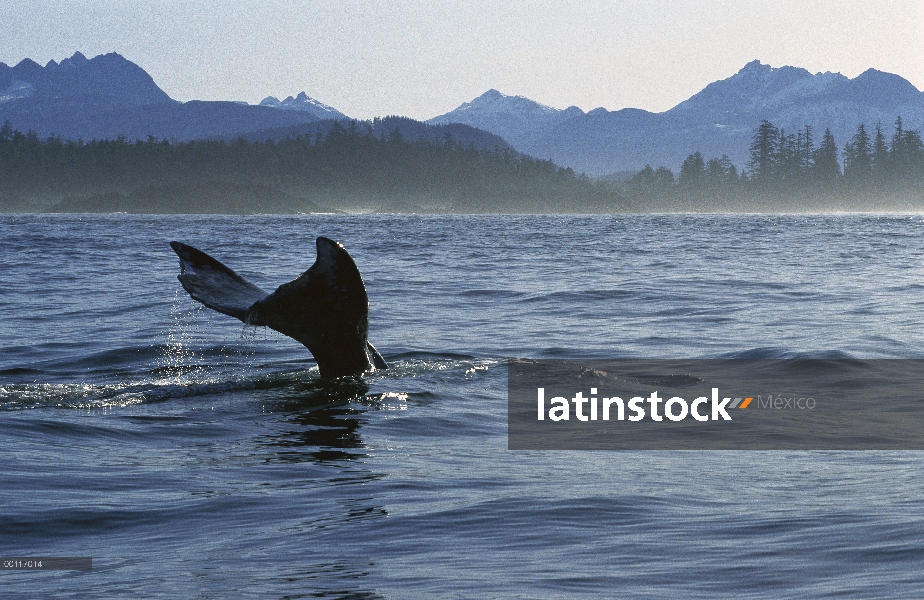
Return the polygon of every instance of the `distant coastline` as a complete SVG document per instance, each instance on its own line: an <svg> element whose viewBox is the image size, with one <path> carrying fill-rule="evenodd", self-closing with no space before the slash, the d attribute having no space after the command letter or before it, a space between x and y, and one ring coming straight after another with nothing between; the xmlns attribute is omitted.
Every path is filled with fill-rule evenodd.
<svg viewBox="0 0 924 600"><path fill-rule="evenodd" d="M482 149L456 142L448 135L442 140L407 140L397 128L388 135L378 134L356 123L344 128L337 122L327 132L275 141L224 140L179 142L152 139L131 142L125 139L75 142L54 138L40 140L36 134L15 131L5 124L0 131L0 212L132 213L143 214L286 214L345 211L423 213L624 212L633 208L613 186L580 176L567 169L514 152L508 148Z"/></svg>
<svg viewBox="0 0 924 600"><path fill-rule="evenodd" d="M590 213L924 211L924 94L900 76L870 69L854 79L792 67L774 68L755 60L662 114L627 108L615 111L554 108L491 90L449 112L424 122L393 116L360 122L303 93L280 100L269 96L258 106L232 102L172 100L140 66L113 52L89 59L78 52L69 58L42 66L26 58L14 67L0 64L0 212L134 213L139 214L291 214L324 212L445 213Z"/></svg>
<svg viewBox="0 0 924 600"><path fill-rule="evenodd" d="M520 154L507 147L482 148L453 141L453 137L405 139L398 126L389 134L365 124L332 122L326 131L275 141L222 140L178 142L152 139L131 142L125 139L76 142L15 131L7 123L0 127L0 213L261 214L344 213L487 214L498 213L660 213L681 212L782 213L805 212L924 212L924 144L918 131L903 129L900 118L888 139L880 127L871 137L862 124L841 153L829 131L816 148L810 129L789 134L766 121L754 130L750 164L740 171L725 157L706 160L699 151L689 155L677 176L665 167L648 167L623 180L593 180L570 169Z"/></svg>

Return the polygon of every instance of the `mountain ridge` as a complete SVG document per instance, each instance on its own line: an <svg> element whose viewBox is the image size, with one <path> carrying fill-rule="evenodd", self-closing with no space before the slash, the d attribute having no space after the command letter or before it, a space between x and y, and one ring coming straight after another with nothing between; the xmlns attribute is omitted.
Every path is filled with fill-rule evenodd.
<svg viewBox="0 0 924 600"><path fill-rule="evenodd" d="M585 113L578 108L559 109L543 107L555 112L534 119L535 107L518 111L527 102L545 106L520 96L492 95L494 103L478 102L484 95L450 112L430 119L428 123L460 122L501 135L518 151L596 176L640 169L648 164L676 169L687 155L698 150L708 157L727 155L741 168L746 164L752 131L764 118L791 132L810 124L814 129L818 140L825 128L830 128L841 147L862 122L871 131L878 121L887 130L899 115L909 128L924 127L924 93L900 76L870 68L853 79L831 72L812 74L804 68L788 66L774 68L755 59L728 78L710 83L696 94L661 113L632 108L611 111L600 107ZM508 123L522 122L518 131L510 135ZM501 100L515 97L517 102Z"/></svg>
<svg viewBox="0 0 924 600"><path fill-rule="evenodd" d="M274 142L306 136L325 136L338 126L344 129L353 128L378 138L390 137L397 134L409 142L421 141L447 143L484 150L512 150L511 146L500 136L464 124L452 123L444 125L423 123L406 117L390 116L367 121L349 120L348 127L344 128L342 120L330 119L300 125L250 132L237 137L253 142Z"/></svg>
<svg viewBox="0 0 924 600"><path fill-rule="evenodd" d="M502 147L492 136L498 136L514 150L595 176L638 170L648 164L677 169L685 157L696 150L708 157L727 155L740 169L746 166L752 131L765 119L791 133L810 124L818 141L825 128L830 128L841 148L861 122L870 130L879 122L889 135L894 118L901 116L907 129L924 128L924 94L902 76L870 68L852 79L833 72L814 73L795 66L774 67L753 59L731 76L714 82L666 111L652 112L636 108L610 110L600 107L586 112L574 105L560 110L521 96L506 95L493 88L451 111L424 122L459 141L481 147ZM305 135L317 129L317 123L346 118L343 113L302 93L281 100L269 95L259 105L222 101L176 101L169 97L142 68L114 52L89 58L76 51L71 57L41 65L27 57L12 67L0 62L0 122L9 121L14 130L33 130L42 138L54 135L67 139L159 138L181 140L243 137L277 139L282 135ZM438 131L402 123L398 128L429 139Z"/></svg>
<svg viewBox="0 0 924 600"><path fill-rule="evenodd" d="M35 132L40 137L59 136L65 139L114 139L120 136L142 140L150 136L181 141L228 136L250 131L292 126L320 120L317 116L305 110L281 110L267 106L256 106L227 101L177 101L169 97L142 68L116 53L102 54L89 59L80 52L58 62L51 60L44 67L27 57L12 67L0 62L0 122L8 121L13 129Z"/></svg>
<svg viewBox="0 0 924 600"><path fill-rule="evenodd" d="M308 96L303 90L296 97L290 96L281 101L277 98L273 96L269 96L263 99L258 106L266 106L283 110L291 110L307 112L320 119L349 119L346 115L334 108Z"/></svg>
<svg viewBox="0 0 924 600"><path fill-rule="evenodd" d="M556 109L521 96L507 96L492 88L469 102L465 102L449 113L426 120L427 125L447 125L453 123L459 123L479 128L499 135L516 148L546 128L553 127L573 117L586 114L575 105L565 109Z"/></svg>
<svg viewBox="0 0 924 600"><path fill-rule="evenodd" d="M155 83L148 73L135 64L115 52L88 59L80 52L75 52L71 57L63 59L59 64L52 59L43 67L30 59L24 59L12 67L0 62L0 97L10 96L7 92L11 88L29 91L14 98L4 98L4 103L20 99L30 99L34 101L91 101L107 104L120 103L139 106L171 103L175 102Z"/></svg>

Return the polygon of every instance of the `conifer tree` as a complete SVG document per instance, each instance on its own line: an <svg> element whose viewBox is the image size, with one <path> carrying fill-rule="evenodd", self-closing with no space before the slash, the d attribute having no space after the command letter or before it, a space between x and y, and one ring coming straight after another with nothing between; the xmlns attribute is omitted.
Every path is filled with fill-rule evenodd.
<svg viewBox="0 0 924 600"><path fill-rule="evenodd" d="M726 154L719 158L713 158L708 161L706 165L706 177L709 184L715 186L728 185L738 181L738 173L736 168Z"/></svg>
<svg viewBox="0 0 924 600"><path fill-rule="evenodd" d="M869 136L865 129L865 125L862 122L858 127L857 131L845 147L843 152L844 162L844 178L855 182L862 182L868 180L871 173L871 146Z"/></svg>
<svg viewBox="0 0 924 600"><path fill-rule="evenodd" d="M682 164L679 177L679 185L689 187L701 185L706 176L705 163L702 154L697 151L686 158Z"/></svg>
<svg viewBox="0 0 924 600"><path fill-rule="evenodd" d="M837 179L841 175L840 166L838 158L838 149L833 135L830 131L830 129L826 129L819 147L814 154L814 162L811 173L816 181L823 182L831 182Z"/></svg>
<svg viewBox="0 0 924 600"><path fill-rule="evenodd" d="M800 171L804 174L810 171L813 164L815 147L814 147L813 130L811 126L806 124L801 135L801 139L802 143L800 147Z"/></svg>
<svg viewBox="0 0 924 600"><path fill-rule="evenodd" d="M871 168L873 176L877 181L883 181L887 175L889 164L889 152L881 126L881 123L877 122L875 130L874 140L872 145Z"/></svg>
<svg viewBox="0 0 924 600"><path fill-rule="evenodd" d="M767 181L771 180L776 170L780 141L780 130L769 121L765 120L756 128L752 138L752 143L749 149L750 157L748 168L752 181Z"/></svg>

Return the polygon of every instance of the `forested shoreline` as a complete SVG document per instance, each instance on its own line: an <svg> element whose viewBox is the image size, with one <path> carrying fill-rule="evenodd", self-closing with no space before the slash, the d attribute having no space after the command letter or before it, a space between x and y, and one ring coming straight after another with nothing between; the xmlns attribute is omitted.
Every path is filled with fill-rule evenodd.
<svg viewBox="0 0 924 600"><path fill-rule="evenodd" d="M816 132L808 125L792 134L765 120L753 131L749 162L741 171L725 156L706 160L699 151L688 155L677 175L665 167L646 167L622 183L594 181L574 171L503 148L488 149L456 143L449 134L443 139L405 139L397 129L385 136L379 123L336 124L316 133L277 141L225 140L179 142L158 139L71 141L15 131L7 124L0 127L0 212L95 212L228 214L378 211L402 213L557 213L888 211L924 211L924 144L919 131L906 129L899 116L889 136L878 123L870 132L863 123L841 149L828 129L815 144Z"/></svg>
<svg viewBox="0 0 924 600"><path fill-rule="evenodd" d="M775 207L784 210L924 210L924 145L919 131L904 128L901 117L897 117L891 135L887 137L880 123L870 132L862 122L849 141L841 149L829 129L825 130L817 147L815 130L807 125L793 134L765 120L753 131L747 168L740 170L725 156L705 159L700 152L694 152L685 159L677 175L665 167L654 168L647 166L624 183L624 192L638 203L654 208L697 210L751 209L758 210Z"/></svg>
<svg viewBox="0 0 924 600"><path fill-rule="evenodd" d="M534 159L504 148L490 150L461 145L448 136L441 140L406 140L396 129L391 135L374 135L370 129L354 122L346 127L336 124L325 132L277 141L224 140L179 142L153 139L130 141L126 139L87 141L41 140L33 133L14 132L8 125L0 129L0 211L179 213L289 213L338 211L425 212L620 212L632 209L614 189L546 161Z"/></svg>

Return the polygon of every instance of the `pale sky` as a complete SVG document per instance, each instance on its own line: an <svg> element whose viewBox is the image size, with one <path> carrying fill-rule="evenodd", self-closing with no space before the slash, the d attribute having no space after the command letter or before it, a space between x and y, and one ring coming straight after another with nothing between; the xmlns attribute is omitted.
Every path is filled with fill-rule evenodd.
<svg viewBox="0 0 924 600"><path fill-rule="evenodd" d="M899 74L924 90L924 0L781 0L775 1L559 0L392 0L388 1L240 0L0 0L0 61L12 65L27 57L43 64L81 52L89 57L115 51L144 68L165 92L177 100L243 100L254 104L270 94L281 98L301 91L354 117L361 119L396 114L423 120L446 112L492 88L556 107L666 110L715 80L731 76L753 58L774 66L793 65L815 72L832 71L853 77L870 67Z"/></svg>

